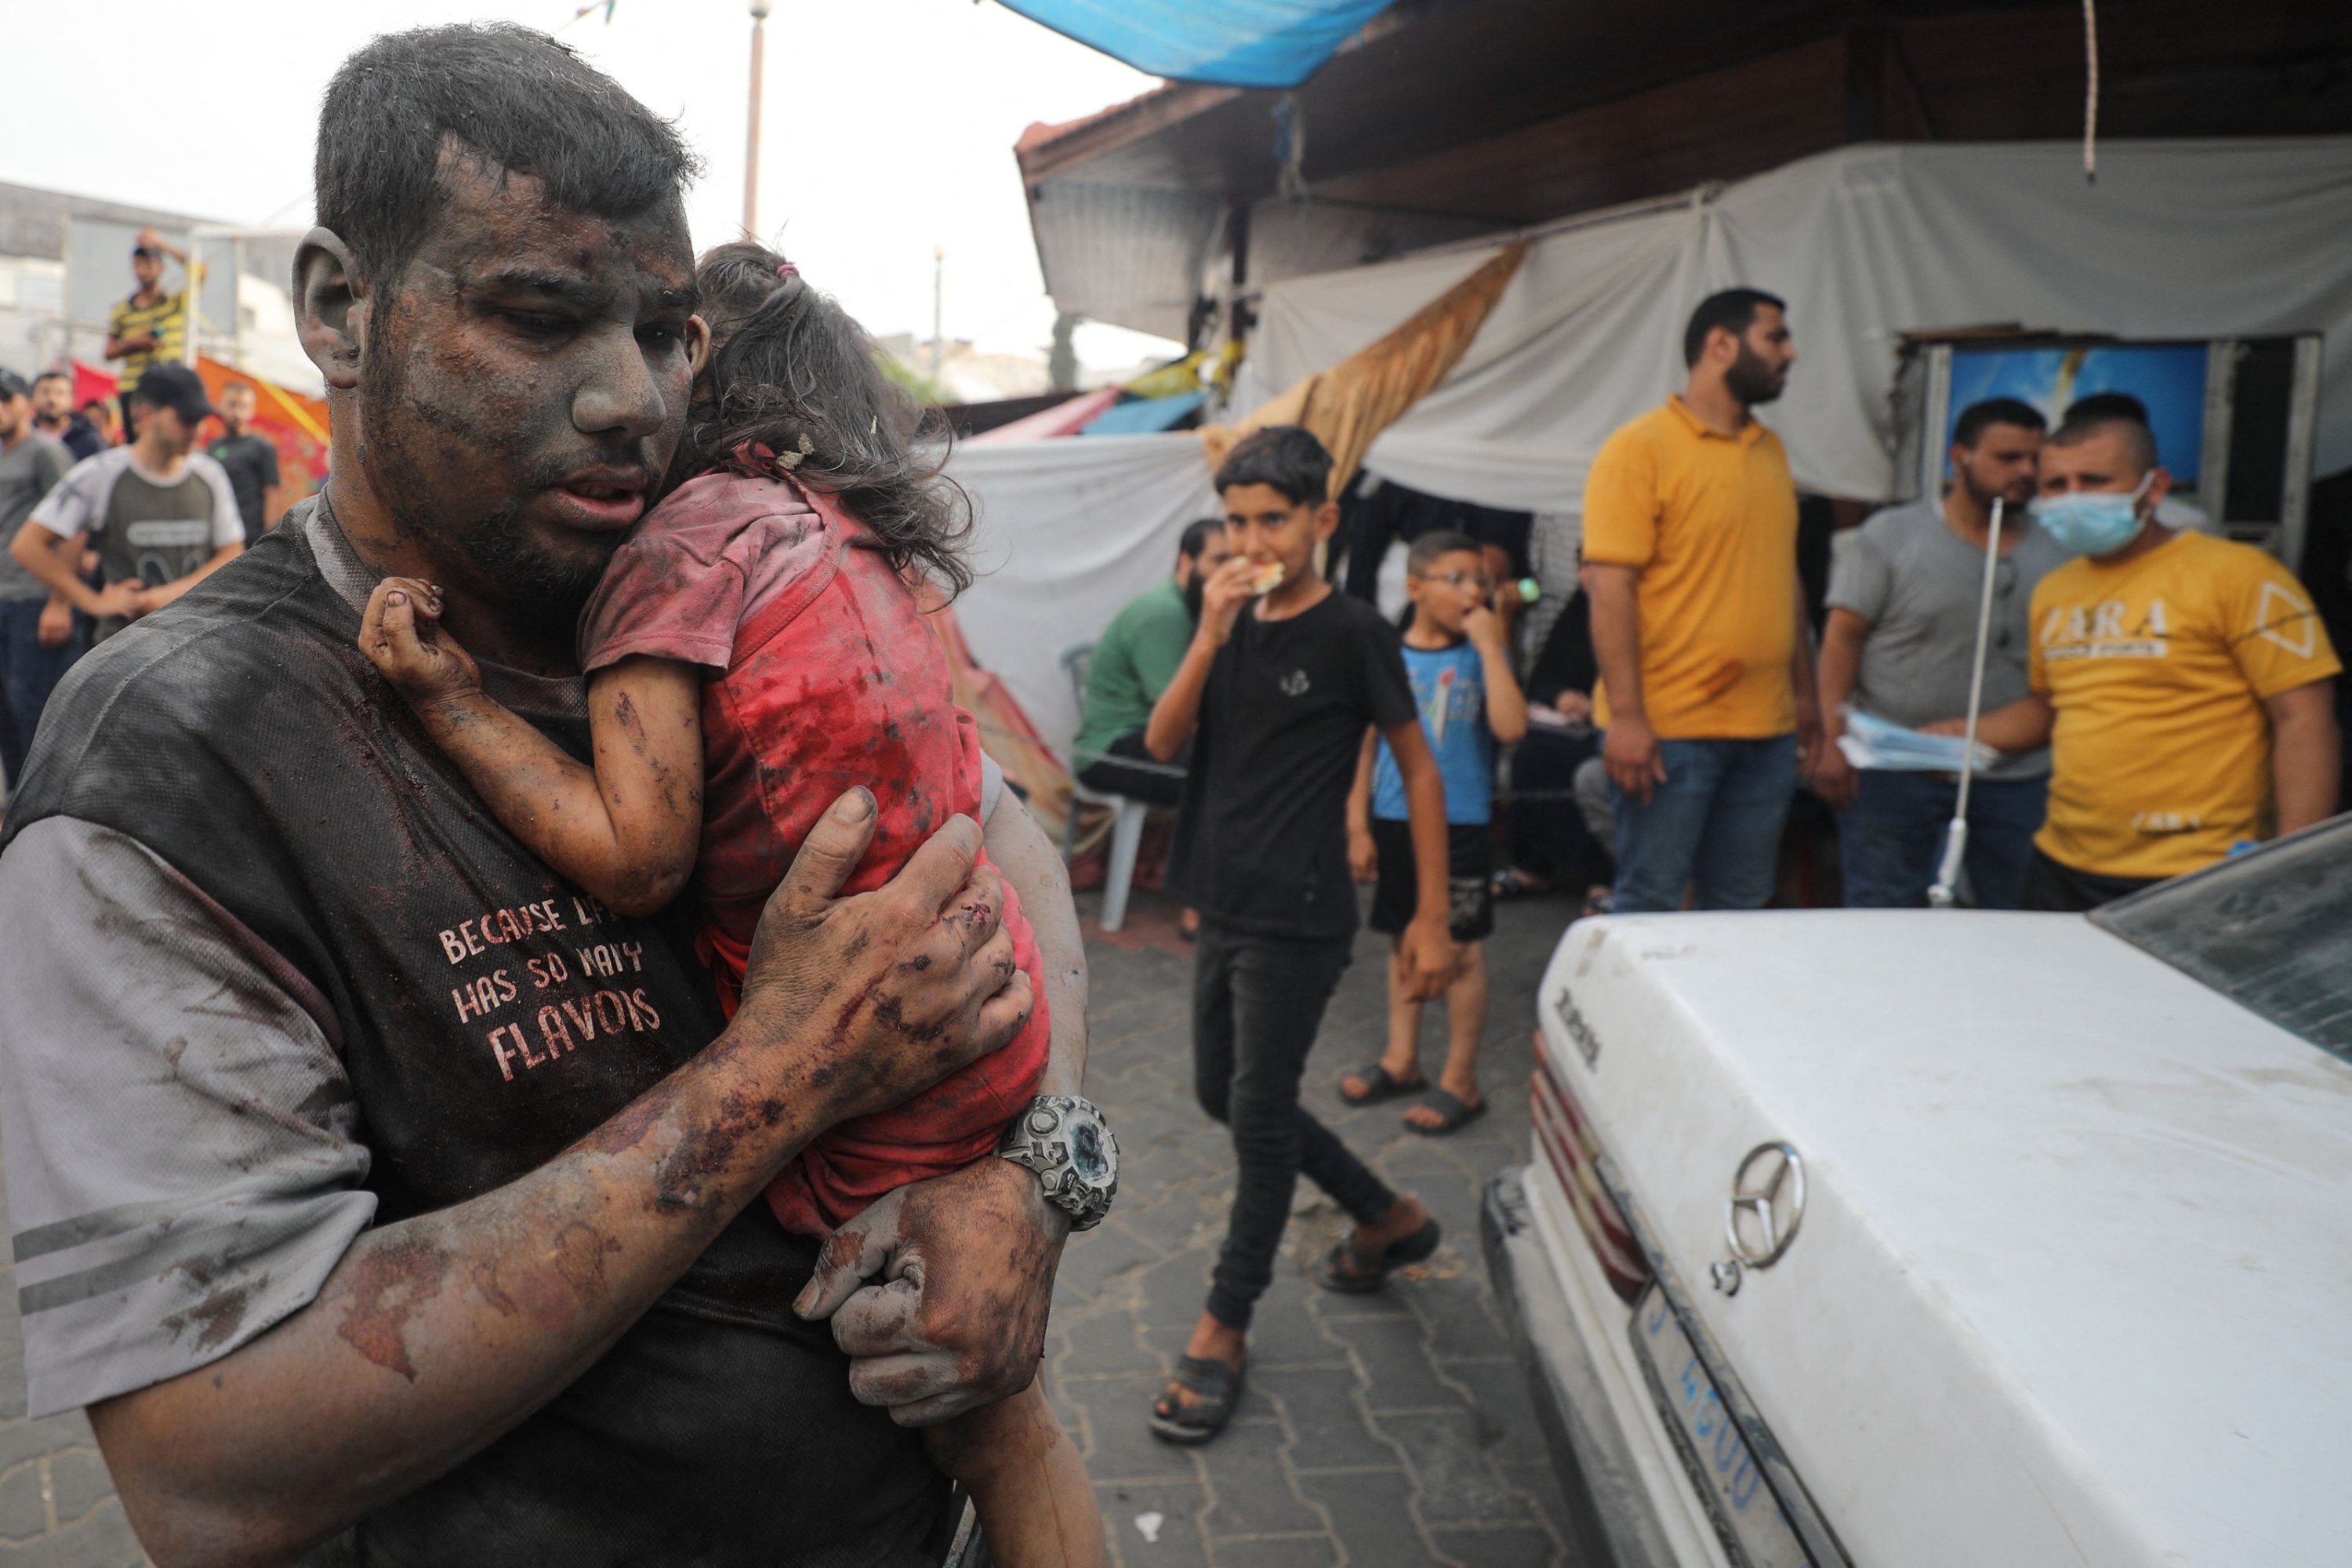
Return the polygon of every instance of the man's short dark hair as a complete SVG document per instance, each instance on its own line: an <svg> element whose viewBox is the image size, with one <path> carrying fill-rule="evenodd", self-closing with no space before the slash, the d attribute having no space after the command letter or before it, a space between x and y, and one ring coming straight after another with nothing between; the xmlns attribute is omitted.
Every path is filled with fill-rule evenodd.
<svg viewBox="0 0 2352 1568"><path fill-rule="evenodd" d="M1420 575L1424 573L1439 559L1447 554L1467 552L1483 558L1484 547L1480 542L1466 533L1447 530L1439 530L1422 534L1413 541L1408 552L1406 564L1409 574Z"/></svg>
<svg viewBox="0 0 2352 1568"><path fill-rule="evenodd" d="M320 112L314 170L318 221L348 244L372 282L394 282L449 198L442 161L450 142L498 170L538 177L552 203L570 210L616 218L635 217L672 200L700 165L674 128L552 37L509 24L467 24L412 30L378 37L347 59L327 88Z"/></svg>
<svg viewBox="0 0 2352 1568"><path fill-rule="evenodd" d="M64 370L49 369L39 372L32 378L31 384L36 387L46 382L54 380L70 383L71 378Z"/></svg>
<svg viewBox="0 0 2352 1568"><path fill-rule="evenodd" d="M2123 438L2126 457L2142 474L2158 466L2158 455L2153 434L2144 420L2094 411L2086 415L2080 414L2078 403L2048 438L2048 445L2061 447L2075 446L2112 430Z"/></svg>
<svg viewBox="0 0 2352 1568"><path fill-rule="evenodd" d="M1327 500L1333 459L1322 442L1305 427L1292 425L1267 426L1243 437L1231 450L1214 475L1214 487L1220 493L1237 486L1263 484L1276 490L1295 504L1319 505Z"/></svg>
<svg viewBox="0 0 2352 1568"><path fill-rule="evenodd" d="M2132 421L2147 426L2150 424L2149 414L2144 402L2134 395L2119 391L2105 391L2085 395L2072 403L2065 411L2064 419L2070 422L2079 417L2088 419L2119 419Z"/></svg>
<svg viewBox="0 0 2352 1568"><path fill-rule="evenodd" d="M1764 290L1743 287L1722 290L1702 300L1690 317L1684 341L1685 367L1694 366L1702 355L1709 334L1718 327L1728 331L1737 338L1743 338L1754 320L1758 308L1768 306L1785 310L1786 301Z"/></svg>
<svg viewBox="0 0 2352 1568"><path fill-rule="evenodd" d="M2039 410L2020 399L2010 397L1995 397L1971 405L1961 413L1954 426L1954 444L1972 449L1978 446L1985 430L1994 424L2009 425L2038 432L2047 430L2047 420Z"/></svg>
<svg viewBox="0 0 2352 1568"><path fill-rule="evenodd" d="M1180 538L1180 558L1197 562L1213 534L1222 534L1227 525L1221 516L1195 520L1187 525Z"/></svg>

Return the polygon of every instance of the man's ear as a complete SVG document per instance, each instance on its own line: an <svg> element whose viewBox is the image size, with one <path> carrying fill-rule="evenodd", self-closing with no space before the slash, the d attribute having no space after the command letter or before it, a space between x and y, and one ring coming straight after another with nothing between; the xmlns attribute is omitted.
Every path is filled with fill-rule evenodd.
<svg viewBox="0 0 2352 1568"><path fill-rule="evenodd" d="M2151 470L2149 485L2145 498L2151 516L2171 491L2173 481L2168 470L2159 466Z"/></svg>
<svg viewBox="0 0 2352 1568"><path fill-rule="evenodd" d="M685 330L685 336L691 374L698 378L704 373L709 362L712 341L708 323L698 314L690 317Z"/></svg>
<svg viewBox="0 0 2352 1568"><path fill-rule="evenodd" d="M329 229L314 226L303 237L295 257L293 282L298 333L303 349L331 389L350 390L357 386L366 334L367 304L355 259L349 247Z"/></svg>
<svg viewBox="0 0 2352 1568"><path fill-rule="evenodd" d="M1327 500L1317 509L1314 521L1317 539L1327 540L1332 536L1340 520L1340 508L1336 501Z"/></svg>

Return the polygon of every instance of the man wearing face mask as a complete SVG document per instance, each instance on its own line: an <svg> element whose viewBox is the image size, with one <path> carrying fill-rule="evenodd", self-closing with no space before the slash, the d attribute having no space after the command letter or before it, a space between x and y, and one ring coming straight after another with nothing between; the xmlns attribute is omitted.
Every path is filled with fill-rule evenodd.
<svg viewBox="0 0 2352 1568"><path fill-rule="evenodd" d="M2027 878L2028 909L2085 910L2159 880L2212 865L2243 845L2314 824L2336 810L2340 762L2331 681L2342 668L2307 595L2283 564L2252 546L2164 526L2154 515L2170 488L2147 426L2126 418L2095 416L2066 421L2042 448L2036 520L2062 548L2081 556L2046 575L2032 599L2028 695L1981 718L1979 738L2005 753L2053 747L2050 805ZM1951 719L1928 729L1958 733L1964 721Z"/></svg>
<svg viewBox="0 0 2352 1568"><path fill-rule="evenodd" d="M1996 398L1968 406L1955 423L1951 491L1874 513L1843 545L1832 574L1820 667L1821 704L1829 735L1842 734L1845 706L1896 724L1915 725L1966 710L1987 550L1997 501L2001 509L1984 701L1996 707L2025 695L2030 601L2039 582L2067 557L2028 516L2045 422L2039 411L2013 398ZM1825 746L1813 779L1815 793L1844 813L1840 832L1845 901L1852 907L1925 907L1958 797L1956 774L1851 767L1835 744ZM2033 837L2045 815L2048 752L2038 748L1977 773L1969 798L1967 878L1972 906L2015 910L2021 900Z"/></svg>
<svg viewBox="0 0 2352 1568"><path fill-rule="evenodd" d="M1180 803L1182 778L1159 770L1143 746L1143 734L1153 707L1181 663L1199 619L1204 582L1232 555L1222 519L1196 520L1183 531L1174 574L1131 602L1107 626L1097 644L1088 670L1082 722L1074 742L1080 782L1099 792L1116 794L1172 808ZM1150 763L1150 771L1129 764Z"/></svg>

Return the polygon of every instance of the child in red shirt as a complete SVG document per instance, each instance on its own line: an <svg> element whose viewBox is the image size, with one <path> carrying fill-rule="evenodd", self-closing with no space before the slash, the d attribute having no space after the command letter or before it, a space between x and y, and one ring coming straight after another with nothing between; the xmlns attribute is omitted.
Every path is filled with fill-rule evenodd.
<svg viewBox="0 0 2352 1568"><path fill-rule="evenodd" d="M725 450L681 455L702 467L650 512L615 553L582 618L579 650L589 684L593 771L483 693L470 658L437 626L437 590L397 577L377 586L361 644L506 826L572 881L625 914L661 909L692 880L701 916L698 942L731 1017L760 914L819 815L847 787L877 782L875 837L846 893L881 887L950 815L982 816L982 759L974 719L954 706L944 649L923 618L915 583L923 567L962 585L959 510L910 453L913 406L884 382L864 330L762 247L737 243L706 255L697 272L712 340L698 373L689 448L715 438ZM1003 923L1035 990L1035 1011L1015 1039L901 1106L835 1127L806 1147L769 1190L770 1206L788 1230L821 1237L895 1188L992 1157L1000 1133L1030 1102L1047 1062L1050 1023L1034 937L1008 885ZM994 1553L1012 1567L1100 1562L1096 1502L1074 1448L1034 1385L1013 1398L931 1429L933 1458L971 1489ZM412 614L386 613L401 591Z"/></svg>

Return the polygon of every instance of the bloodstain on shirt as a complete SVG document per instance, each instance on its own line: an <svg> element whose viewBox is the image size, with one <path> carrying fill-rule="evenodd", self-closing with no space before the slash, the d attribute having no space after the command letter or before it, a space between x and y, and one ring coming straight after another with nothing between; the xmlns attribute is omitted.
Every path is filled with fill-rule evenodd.
<svg viewBox="0 0 2352 1568"><path fill-rule="evenodd" d="M731 1016L760 914L819 815L847 789L863 784L877 796L876 836L844 892L878 889L950 815L981 816L982 756L974 718L954 705L948 660L909 584L833 499L786 481L718 472L691 479L656 507L616 553L582 619L581 664L589 672L637 654L703 666L704 823L694 884L703 920L698 940ZM957 1170L992 1153L1002 1130L1031 1100L1047 1061L1050 1025L1034 936L1008 886L1003 921L1037 998L1029 1022L1012 1042L897 1108L838 1125L805 1148L769 1191L769 1205L788 1229L821 1236L899 1185Z"/></svg>

